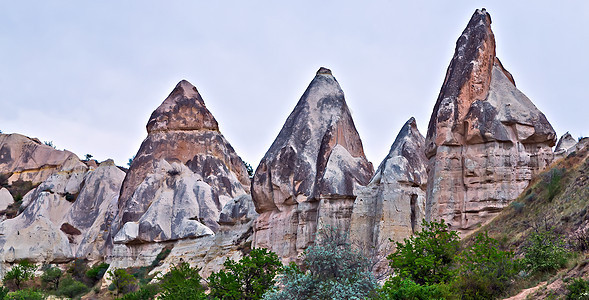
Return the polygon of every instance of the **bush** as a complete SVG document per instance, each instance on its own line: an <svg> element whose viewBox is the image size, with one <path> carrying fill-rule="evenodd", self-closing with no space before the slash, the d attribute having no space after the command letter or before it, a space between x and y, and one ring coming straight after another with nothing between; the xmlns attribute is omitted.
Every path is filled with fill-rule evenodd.
<svg viewBox="0 0 589 300"><path fill-rule="evenodd" d="M489 237L486 232L477 235L472 246L462 252L457 259L459 263L457 280L454 284L455 292L461 294L461 299L492 299L497 297L507 290L520 268L520 263L515 258L513 253L509 251L505 251L500 249L498 241Z"/></svg>
<svg viewBox="0 0 589 300"><path fill-rule="evenodd" d="M553 200L554 197L560 193L561 189L561 184L560 182L562 178L563 173L564 173L563 169L555 168L554 168L546 175L548 175L547 182L548 180L547 189L547 194L548 200Z"/></svg>
<svg viewBox="0 0 589 300"><path fill-rule="evenodd" d="M104 275L106 272L109 266L110 265L104 262L94 266L86 271L85 274L87 278L93 281L93 284L100 280Z"/></svg>
<svg viewBox="0 0 589 300"><path fill-rule="evenodd" d="M119 299L126 300L148 300L155 299L155 296L159 293L160 289L159 285L151 284L149 284L144 286L139 290L135 292L128 293L126 294L122 297Z"/></svg>
<svg viewBox="0 0 589 300"><path fill-rule="evenodd" d="M50 288L56 290L58 289L62 274L62 270L56 267L51 267L47 269L46 269L42 275L41 278L42 281L45 286L51 286Z"/></svg>
<svg viewBox="0 0 589 300"><path fill-rule="evenodd" d="M86 260L82 259L75 259L69 266L67 271L73 278L74 279L81 282L89 284L93 284L93 282L86 277L86 273L88 269L87 262Z"/></svg>
<svg viewBox="0 0 589 300"><path fill-rule="evenodd" d="M229 259L225 261L224 265L225 269L212 274L209 278L210 297L224 299L260 299L267 290L274 286L275 282L274 278L283 265L276 254L265 249L253 249L248 255L244 257L238 262Z"/></svg>
<svg viewBox="0 0 589 300"><path fill-rule="evenodd" d="M565 266L568 257L568 253L564 246L564 241L550 232L536 232L529 237L530 243L524 248L525 256L523 262L526 268L526 270L533 274L543 273L555 271Z"/></svg>
<svg viewBox="0 0 589 300"><path fill-rule="evenodd" d="M28 288L30 289L26 289L8 293L4 299L9 300L41 300L45 299L45 297L42 293L35 290Z"/></svg>
<svg viewBox="0 0 589 300"><path fill-rule="evenodd" d="M125 294L133 291L136 287L136 278L123 269L116 269L114 270L108 271L108 274L112 283L113 290L116 291L117 295Z"/></svg>
<svg viewBox="0 0 589 300"><path fill-rule="evenodd" d="M363 299L371 296L377 290L377 283L371 272L368 259L359 252L352 248L345 234L335 228L328 227L319 231L315 245L311 246L305 250L303 260L304 273L296 265L292 264L284 269L280 278L280 283L284 286L281 291L271 291L264 295L264 299Z"/></svg>
<svg viewBox="0 0 589 300"><path fill-rule="evenodd" d="M3 287L0 287L0 300L4 300L9 292L9 290L5 287L1 286Z"/></svg>
<svg viewBox="0 0 589 300"><path fill-rule="evenodd" d="M445 299L444 295L448 293L446 290L446 286L440 285L425 285L427 286L420 285L408 279L400 279L399 277L395 277L390 280L387 280L383 286L379 291L378 299L389 300L404 300L408 299L419 300L432 300Z"/></svg>
<svg viewBox="0 0 589 300"><path fill-rule="evenodd" d="M589 282L579 278L575 279L574 279L572 283L567 286L567 290L568 290L566 297L566 299L571 300L589 300Z"/></svg>
<svg viewBox="0 0 589 300"><path fill-rule="evenodd" d="M5 275L3 279L4 284L13 284L17 290L21 289L23 283L27 281L33 277L36 267L25 260L16 265L9 271Z"/></svg>
<svg viewBox="0 0 589 300"><path fill-rule="evenodd" d="M426 285L443 283L447 283L454 277L455 273L452 268L459 245L459 238L457 232L449 230L449 226L442 219L440 223L434 222L424 222L424 229L416 235L404 240L404 243L396 242L396 251L387 257L390 261L390 265L394 272L402 279L408 279L420 285Z"/></svg>
<svg viewBox="0 0 589 300"><path fill-rule="evenodd" d="M204 292L205 288L201 284L201 277L199 273L200 269L190 267L189 263L183 262L181 264L173 266L169 272L164 275L160 283L160 285L162 292L158 299L164 300L185 299L205 299L207 298Z"/></svg>
<svg viewBox="0 0 589 300"><path fill-rule="evenodd" d="M85 284L81 282L76 280L70 276L65 276L61 281L57 290L57 294L71 298L82 295L88 292L89 288Z"/></svg>

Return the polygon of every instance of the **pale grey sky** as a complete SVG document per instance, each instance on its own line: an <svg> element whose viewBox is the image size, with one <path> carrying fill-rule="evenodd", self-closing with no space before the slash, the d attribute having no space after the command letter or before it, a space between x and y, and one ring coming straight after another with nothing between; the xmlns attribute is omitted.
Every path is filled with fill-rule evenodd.
<svg viewBox="0 0 589 300"><path fill-rule="evenodd" d="M135 154L146 135L145 126L150 115L181 79L187 79L199 89L207 106L219 122L221 131L243 159L255 167L271 144L291 111L320 66L329 67L342 86L369 159L377 166L385 156L402 124L413 115L423 135L457 40L476 8L486 7L492 17L498 56L513 75L518 86L545 114L559 135L569 130L575 137L589 134L587 87L589 83L587 51L589 44L589 1L207 1L0 1L0 129L5 133L20 133L54 143L58 148L71 150L80 156L90 152L100 161L111 157L121 166Z"/></svg>

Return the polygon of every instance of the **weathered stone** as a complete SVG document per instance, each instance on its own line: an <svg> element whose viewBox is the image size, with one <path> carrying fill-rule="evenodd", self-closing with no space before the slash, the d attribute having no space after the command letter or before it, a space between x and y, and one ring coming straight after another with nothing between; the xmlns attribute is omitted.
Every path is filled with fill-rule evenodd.
<svg viewBox="0 0 589 300"><path fill-rule="evenodd" d="M385 257L391 250L389 239L393 241L402 241L421 229L421 223L425 215L425 203L427 180L427 161L424 151L425 139L418 130L415 119L411 118L405 124L396 138L388 154L378 168L375 175L367 186L358 189L357 197L354 203L350 229L350 237L353 242L359 245L364 249L374 249L380 257ZM374 271L379 274L387 265L387 261L383 259Z"/></svg>
<svg viewBox="0 0 589 300"><path fill-rule="evenodd" d="M366 185L373 174L372 164L366 159L360 138L356 130L342 90L329 69L321 68L293 110L279 134L260 163L253 178L252 187L252 195L257 211L260 215L255 224L254 247L267 248L275 252L285 261L293 260L306 248L313 243L318 226L328 225L335 226L342 230L348 230L353 205L356 185Z"/></svg>
<svg viewBox="0 0 589 300"><path fill-rule="evenodd" d="M557 158L561 158L566 156L576 149L575 147L577 144L577 140L574 138L572 136L569 132L566 132L559 140L554 151L556 159Z"/></svg>
<svg viewBox="0 0 589 300"><path fill-rule="evenodd" d="M225 205L249 192L249 178L243 162L219 131L217 121L207 109L196 88L186 81L181 81L163 103L153 112L147 125L148 134L133 161L123 183L118 204L118 213L112 226L108 260L120 267L149 265L160 251L166 247L174 247L178 244L202 245L204 240L215 240L215 233L220 231L220 215Z"/></svg>
<svg viewBox="0 0 589 300"><path fill-rule="evenodd" d="M10 192L5 188L1 188L0 191L0 211L5 210L10 205L14 203L14 199Z"/></svg>
<svg viewBox="0 0 589 300"><path fill-rule="evenodd" d="M0 134L0 174L4 174L8 173L12 174L8 180L9 185L16 180L31 181L35 184L42 182L55 172L58 171L67 160L73 157L78 158L75 154L66 150L57 150L50 146L42 144L38 139L32 139L19 134Z"/></svg>
<svg viewBox="0 0 589 300"><path fill-rule="evenodd" d="M430 120L426 142L426 155L429 159L428 170L429 175L427 192L426 219L445 219L453 229L466 233L487 222L520 193L526 187L532 176L547 166L553 158L551 148L554 144L556 136L552 127L545 117L524 94L517 89L512 76L505 69L495 55L495 42L489 14L483 9L475 12L457 43L455 53L448 70Z"/></svg>

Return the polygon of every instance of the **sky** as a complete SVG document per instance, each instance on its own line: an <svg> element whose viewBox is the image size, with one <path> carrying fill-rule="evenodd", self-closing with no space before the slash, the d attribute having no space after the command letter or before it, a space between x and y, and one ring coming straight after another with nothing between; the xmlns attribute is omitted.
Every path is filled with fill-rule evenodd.
<svg viewBox="0 0 589 300"><path fill-rule="evenodd" d="M88 153L100 161L111 158L124 167L147 135L145 126L152 111L156 109L180 80L185 79L195 85L218 122L222 133L241 157L255 167L268 149L319 67L329 67L343 89L368 159L376 166L383 160L402 125L412 116L416 118L420 131L424 134L457 40L476 8L485 7L491 15L498 56L514 77L517 85L547 117L559 136L568 131L575 137L589 135L588 111L589 63L589 1L439 1L162 1L0 1L0 130L4 133L18 133L52 142L59 149L67 149L82 157Z"/></svg>

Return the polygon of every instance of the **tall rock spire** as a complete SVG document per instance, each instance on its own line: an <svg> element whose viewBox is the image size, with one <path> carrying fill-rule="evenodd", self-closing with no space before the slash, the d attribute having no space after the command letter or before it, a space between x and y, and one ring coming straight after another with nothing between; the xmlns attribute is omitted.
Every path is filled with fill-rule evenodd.
<svg viewBox="0 0 589 300"><path fill-rule="evenodd" d="M467 232L488 221L521 192L534 174L543 169L552 159L551 147L555 144L556 134L547 119L523 93L516 88L514 79L497 58L495 52L495 41L491 26L491 16L484 10L476 10L456 44L456 49L430 119L426 141L426 154L429 160L429 176L426 214L429 219L444 219L451 224L453 229Z"/></svg>
<svg viewBox="0 0 589 300"><path fill-rule="evenodd" d="M365 157L362 144L345 101L343 92L329 69L321 67L286 121L279 134L258 166L252 182L252 194L257 210L261 215L255 223L254 246L268 248L274 251L285 260L292 260L309 245L313 243L318 226L329 225L337 227L342 230L348 230L353 203L355 186L367 184L373 173L373 166Z"/></svg>

